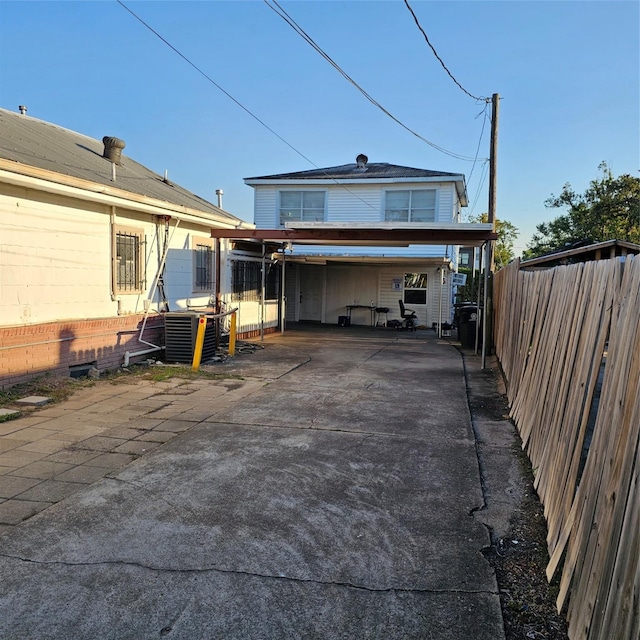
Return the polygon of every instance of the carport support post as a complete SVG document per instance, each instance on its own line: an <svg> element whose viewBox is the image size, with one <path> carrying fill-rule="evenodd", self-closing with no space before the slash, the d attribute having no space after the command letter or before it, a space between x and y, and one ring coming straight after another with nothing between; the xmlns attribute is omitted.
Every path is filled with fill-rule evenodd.
<svg viewBox="0 0 640 640"><path fill-rule="evenodd" d="M281 334L284 334L285 330L286 310L285 284L286 262L286 245L284 245L282 252L282 262L281 285L281 301L280 310L281 316L280 320L281 326Z"/></svg>
<svg viewBox="0 0 640 640"><path fill-rule="evenodd" d="M261 281L261 296L260 331L261 341L264 341L264 322L265 304L266 282L266 246L264 240L262 242L262 258Z"/></svg>

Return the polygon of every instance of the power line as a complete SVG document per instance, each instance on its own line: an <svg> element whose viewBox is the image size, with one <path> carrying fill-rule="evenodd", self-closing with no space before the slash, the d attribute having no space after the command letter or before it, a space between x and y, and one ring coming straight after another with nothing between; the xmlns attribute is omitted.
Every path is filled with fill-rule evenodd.
<svg viewBox="0 0 640 640"><path fill-rule="evenodd" d="M476 162L477 158L462 155L448 150L430 141L406 125L392 114L369 94L330 57L295 21L281 6L276 0L263 0L265 4L288 24L315 50L349 82L359 91L375 106L391 119L420 140L435 149L447 155L460 160Z"/></svg>
<svg viewBox="0 0 640 640"><path fill-rule="evenodd" d="M366 205L373 210L377 210L373 205L362 198L357 194L331 176L323 169L319 167L304 154L286 140L270 127L261 119L241 103L216 82L154 29L120 0L116 0L122 7L150 31L200 74L242 109L281 141L311 165L325 174L327 178L333 181Z"/></svg>
<svg viewBox="0 0 640 640"><path fill-rule="evenodd" d="M489 99L485 97L477 97L473 95L462 86L449 70L440 57L431 43L426 33L420 23L415 13L407 0L403 0L406 6L412 15L415 22L418 28L422 33L428 45L431 49L433 53L444 69L457 86L467 95L478 102L489 102Z"/></svg>
<svg viewBox="0 0 640 640"><path fill-rule="evenodd" d="M300 156L313 166L319 169L315 164L300 151L281 136L250 110L228 92L208 75L199 67L183 54L160 34L147 23L120 0L116 0L122 7L156 36L178 55L188 64L249 115Z"/></svg>
<svg viewBox="0 0 640 640"><path fill-rule="evenodd" d="M312 166L321 171L331 180L353 195L370 208L375 209L373 205L362 198L318 166L304 154L286 140L215 81L198 66L187 57L158 32L133 11L121 0L115 0L123 8L201 75L249 115ZM404 125L389 113L389 116L422 140L439 150L459 159L471 161L477 162L482 133L481 134L475 158L458 155L441 148L423 138ZM352 82L350 78L340 69L340 72ZM323 57L327 54L322 53ZM484 123L482 131L484 131Z"/></svg>

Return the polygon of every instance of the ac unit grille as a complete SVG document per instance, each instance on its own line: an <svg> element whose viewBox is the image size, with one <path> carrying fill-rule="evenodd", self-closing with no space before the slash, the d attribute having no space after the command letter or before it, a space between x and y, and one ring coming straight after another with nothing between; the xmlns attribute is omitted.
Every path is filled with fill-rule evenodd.
<svg viewBox="0 0 640 640"><path fill-rule="evenodd" d="M164 314L165 326L165 357L167 362L192 363L197 334L199 315L192 312L171 312ZM205 332L204 344L201 358L203 362L214 357L216 352L216 337L215 324L213 320L208 320Z"/></svg>

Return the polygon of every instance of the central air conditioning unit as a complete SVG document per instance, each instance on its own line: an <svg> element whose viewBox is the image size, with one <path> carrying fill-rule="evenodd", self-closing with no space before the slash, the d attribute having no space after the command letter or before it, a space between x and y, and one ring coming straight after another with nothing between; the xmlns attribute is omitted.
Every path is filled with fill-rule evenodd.
<svg viewBox="0 0 640 640"><path fill-rule="evenodd" d="M167 362L191 363L193 359L200 314L192 312L168 312L164 314L165 326L165 358ZM215 356L217 347L215 321L208 317L206 326L204 343L202 353L201 361L205 362Z"/></svg>

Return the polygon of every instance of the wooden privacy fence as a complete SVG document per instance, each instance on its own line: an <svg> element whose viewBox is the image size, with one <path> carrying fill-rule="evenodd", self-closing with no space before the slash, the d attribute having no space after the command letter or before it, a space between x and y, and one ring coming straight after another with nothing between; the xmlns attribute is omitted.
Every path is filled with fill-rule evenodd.
<svg viewBox="0 0 640 640"><path fill-rule="evenodd" d="M566 608L570 639L607 640L639 640L640 633L640 256L570 265L542 271L520 271L518 260L495 274L494 298L495 302L494 337L497 352L506 380L511 416L517 427L535 473L534 485L543 505L548 526L549 580L561 569L558 609Z"/></svg>

